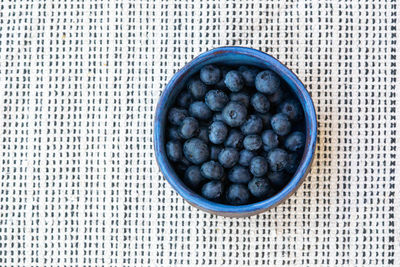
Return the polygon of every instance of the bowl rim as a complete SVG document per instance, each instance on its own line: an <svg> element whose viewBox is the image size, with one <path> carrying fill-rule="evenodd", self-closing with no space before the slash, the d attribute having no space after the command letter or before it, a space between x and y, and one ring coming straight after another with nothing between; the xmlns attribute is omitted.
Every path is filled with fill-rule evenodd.
<svg viewBox="0 0 400 267"><path fill-rule="evenodd" d="M311 166L315 152L317 137L317 122L315 110L311 97L305 87L295 74L279 61L270 55L258 50L252 48L236 46L229 46L225 47L219 47L205 52L196 57L175 73L166 86L162 93L157 104L154 122L154 149L157 162L164 177L177 192L187 201L192 205L202 210L218 215L233 217L239 217L255 215L265 211L279 204L288 198L294 193L304 180ZM217 56L230 53L231 54L240 54L256 58L265 62L271 70L275 71L293 89L303 108L305 114L306 130L306 142L302 158L297 170L288 184L280 191L272 197L255 203L237 206L230 205L213 202L204 198L187 187L178 176L167 159L162 131L166 128L162 124L163 115L166 122L166 106L170 94L186 75L188 71L197 65Z"/></svg>

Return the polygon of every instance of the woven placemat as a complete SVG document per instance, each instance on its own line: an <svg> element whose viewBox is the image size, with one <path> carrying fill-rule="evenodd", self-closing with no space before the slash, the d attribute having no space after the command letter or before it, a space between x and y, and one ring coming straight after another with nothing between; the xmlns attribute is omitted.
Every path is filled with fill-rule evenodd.
<svg viewBox="0 0 400 267"><path fill-rule="evenodd" d="M337 266L400 266L400 167L398 151L400 117L399 68L399 3L391 0L365 1L269 1L249 0L236 3L221 1L63 1L13 1L0 2L0 266ZM155 107L164 86L176 71L201 52L224 45L246 46L268 52L292 69L306 85L315 103L319 124L319 138L312 170L296 194L279 206L259 216L241 219L216 217L193 208L182 200L162 177L154 159L152 131Z"/></svg>

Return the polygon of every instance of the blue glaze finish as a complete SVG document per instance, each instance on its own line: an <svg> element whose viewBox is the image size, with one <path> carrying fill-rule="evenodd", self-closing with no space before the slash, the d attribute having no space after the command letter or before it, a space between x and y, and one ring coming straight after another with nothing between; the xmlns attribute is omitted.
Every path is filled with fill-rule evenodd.
<svg viewBox="0 0 400 267"><path fill-rule="evenodd" d="M277 205L292 195L303 181L309 171L314 155L317 137L317 121L314 106L310 95L295 74L273 57L260 51L254 49L243 47L221 47L206 52L200 55L187 64L173 76L165 88L159 100L156 110L154 126L154 145L156 158L159 166L164 176L175 190L187 201L194 206L205 211L218 215L233 217L243 217L255 215L263 212ZM279 192L271 198L256 203L238 206L216 203L208 200L199 195L186 186L183 182L177 175L167 159L165 148L165 126L167 122L167 112L173 103L178 94L185 85L189 77L200 70L204 65L217 63L228 65L252 65L262 69L269 69L275 71L289 86L293 92L298 98L304 111L306 127L306 143L301 161L298 168L290 182Z"/></svg>

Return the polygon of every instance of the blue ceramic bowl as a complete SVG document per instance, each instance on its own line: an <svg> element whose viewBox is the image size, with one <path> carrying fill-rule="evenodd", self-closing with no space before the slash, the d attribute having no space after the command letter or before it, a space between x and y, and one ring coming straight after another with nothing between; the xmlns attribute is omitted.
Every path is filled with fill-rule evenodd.
<svg viewBox="0 0 400 267"><path fill-rule="evenodd" d="M233 217L242 217L249 216L261 213L279 204L293 194L303 181L308 172L314 156L317 136L317 123L315 111L311 97L299 79L290 70L277 60L271 56L260 51L254 49L242 47L221 47L206 52L200 55L187 64L179 71L174 75L167 85L160 98L156 110L154 132L154 145L156 158L159 166L164 176L176 191L188 202L199 209L218 215ZM167 124L167 112L174 102L176 97L191 76L200 70L203 66L208 64L243 65L252 65L262 69L270 69L277 73L287 83L302 105L305 114L306 132L306 143L303 155L301 161L297 170L290 182L279 192L271 198L258 202L246 205L236 206L212 202L199 195L186 186L174 170L167 158L165 148L165 127Z"/></svg>

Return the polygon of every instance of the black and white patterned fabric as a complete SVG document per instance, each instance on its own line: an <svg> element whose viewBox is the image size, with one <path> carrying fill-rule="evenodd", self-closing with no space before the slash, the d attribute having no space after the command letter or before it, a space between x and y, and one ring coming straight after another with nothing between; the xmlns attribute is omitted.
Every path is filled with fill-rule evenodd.
<svg viewBox="0 0 400 267"><path fill-rule="evenodd" d="M399 42L400 3L391 0L295 1L268 0L224 1L168 1L160 0L116 1L80 0L28 1L12 0L0 2L0 266L400 266L400 156L397 147L400 139ZM305 84L315 103L319 125L319 138L312 170L296 194L277 207L259 216L237 219L213 216L193 208L174 192L159 172L153 152L152 135L155 106L164 87L175 72L198 54L216 47L231 45L252 47L269 53L291 68Z"/></svg>

